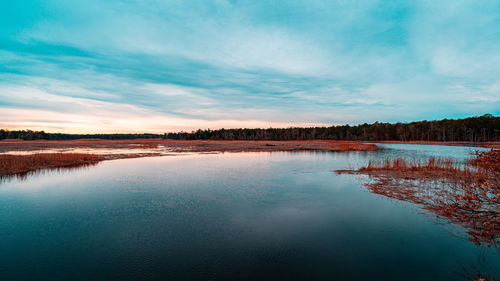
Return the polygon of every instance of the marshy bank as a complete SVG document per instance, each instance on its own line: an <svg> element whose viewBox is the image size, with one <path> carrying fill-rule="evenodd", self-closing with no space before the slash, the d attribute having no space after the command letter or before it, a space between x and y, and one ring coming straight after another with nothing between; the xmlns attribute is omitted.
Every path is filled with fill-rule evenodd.
<svg viewBox="0 0 500 281"><path fill-rule="evenodd" d="M19 174L24 174L29 172L43 169L66 168L72 168L95 164L104 159L103 157L94 154L76 153L36 153L38 154L16 155L12 155L0 154L0 177Z"/></svg>
<svg viewBox="0 0 500 281"><path fill-rule="evenodd" d="M83 150L98 150L125 153L138 149L142 149L144 153L159 154L167 152L173 153L186 152L257 152L282 151L318 150L329 151L373 151L378 149L377 145L354 141L339 141L317 140L293 141L244 141L200 140L139 139L129 140L113 140L91 139L70 140L66 141L40 140L27 141L6 139L0 141L0 153L13 152L15 153L22 152L28 153L42 150L56 152L63 152Z"/></svg>
<svg viewBox="0 0 500 281"><path fill-rule="evenodd" d="M423 140L417 141L401 141L391 140L389 141L373 141L373 143L406 144L413 144L432 145L436 145L457 146L478 147L496 149L500 149L500 141L486 141L482 142L460 141L421 141Z"/></svg>
<svg viewBox="0 0 500 281"><path fill-rule="evenodd" d="M139 140L85 140L57 141L37 140L33 141L11 140L0 140L0 177L5 176L25 173L42 169L67 168L77 167L94 164L104 160L147 157L154 156L172 156L189 153L255 152L292 151L337 151L341 152L356 151L374 151L378 149L376 145L359 142L337 141L221 141L191 140L187 141L152 139L143 139Z"/></svg>
<svg viewBox="0 0 500 281"><path fill-rule="evenodd" d="M401 158L372 160L365 166L358 169L344 170L335 170L339 174L351 174L368 175L368 179L364 181L365 187L372 193L393 199L412 203L427 211L427 215L435 216L439 224L446 223L460 226L465 230L465 234L450 233L452 236L471 241L478 247L494 248L496 252L500 255L500 150L491 150L482 152L476 151L473 157L465 161L458 161L447 158L431 158L425 161L419 160L406 160ZM497 280L490 273L478 269L474 264L469 270L465 268L455 271L459 276L468 280Z"/></svg>
<svg viewBox="0 0 500 281"><path fill-rule="evenodd" d="M393 159L371 160L367 166L351 170L335 170L340 174L345 173L352 174L369 175L368 180L364 183L370 192L391 198L416 204L436 215L438 219L444 220L454 224L458 224L467 229L467 239L478 245L494 246L500 253L500 151L496 150L477 152L472 158L463 162L445 158L431 158L426 161L412 160L407 160L399 158Z"/></svg>

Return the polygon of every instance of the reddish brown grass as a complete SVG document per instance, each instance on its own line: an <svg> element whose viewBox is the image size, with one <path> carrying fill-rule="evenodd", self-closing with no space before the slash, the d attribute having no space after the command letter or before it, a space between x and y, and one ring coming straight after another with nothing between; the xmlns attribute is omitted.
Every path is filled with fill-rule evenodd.
<svg viewBox="0 0 500 281"><path fill-rule="evenodd" d="M378 143L391 143L414 144L437 145L459 146L480 147L495 149L500 149L500 141L478 142L456 141L403 141L391 140L389 141L373 141L371 142Z"/></svg>
<svg viewBox="0 0 500 281"><path fill-rule="evenodd" d="M102 160L102 158L96 155L79 153L42 153L44 154L21 155L0 155L0 176L19 174L42 169L69 167L76 167L78 166L94 164Z"/></svg>
<svg viewBox="0 0 500 281"><path fill-rule="evenodd" d="M378 147L374 144L369 144L357 142L338 142L335 144L331 145L331 150L336 151L374 151L378 149Z"/></svg>
<svg viewBox="0 0 500 281"><path fill-rule="evenodd" d="M489 150L491 151L476 152L474 157L470 160L471 164L482 168L490 171L497 174L500 173L500 150Z"/></svg>
<svg viewBox="0 0 500 281"><path fill-rule="evenodd" d="M379 149L376 145L357 142L331 141L226 141L204 140L173 140L151 139L127 140L104 140L86 139L88 140L56 141L38 140L34 141L12 140L0 140L0 151L25 151L59 149L72 149L76 148L85 149L123 149L123 153L97 155L78 153L47 153L27 155L0 155L0 176L23 173L40 169L83 165L95 163L102 160L152 156L161 155L153 149L157 149L161 144L173 152L241 152L299 151L306 150L329 151L367 151ZM145 153L129 152L130 148L144 148Z"/></svg>
<svg viewBox="0 0 500 281"><path fill-rule="evenodd" d="M362 142L348 141L309 140L303 141L231 141L209 140L175 140L153 139L137 139L135 140L82 140L60 141L38 140L32 141L4 140L0 141L0 152L5 151L27 151L45 149L69 149L74 148L97 149L124 149L124 154L127 154L126 149L136 146L142 148L156 148L160 145L170 149L173 152L237 152L246 151L250 152L271 151L292 151L307 150L330 151L371 151L379 149L375 144L367 144Z"/></svg>
<svg viewBox="0 0 500 281"><path fill-rule="evenodd" d="M372 161L365 167L355 170L338 170L337 173L346 173L365 174L370 176L370 180L364 184L371 192L391 198L418 204L423 208L430 211L440 218L452 223L462 225L467 231L467 239L478 245L492 245L498 248L500 241L500 177L499 173L500 157L500 151L491 150L486 152L477 152L474 157L465 163L461 163L448 159L440 159L432 158L425 162L417 161L408 161L401 159L385 159L377 161Z"/></svg>
<svg viewBox="0 0 500 281"><path fill-rule="evenodd" d="M456 174L464 172L464 168L459 162L453 161L449 159L435 158L431 158L427 161L411 160L407 160L400 158L394 159L371 160L367 167L362 167L357 171L364 172L376 171L380 171L419 172L433 171L444 172Z"/></svg>

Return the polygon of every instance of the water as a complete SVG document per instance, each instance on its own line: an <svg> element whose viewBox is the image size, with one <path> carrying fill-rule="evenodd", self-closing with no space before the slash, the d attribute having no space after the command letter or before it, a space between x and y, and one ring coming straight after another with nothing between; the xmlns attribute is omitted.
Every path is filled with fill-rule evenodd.
<svg viewBox="0 0 500 281"><path fill-rule="evenodd" d="M131 144L126 148L118 148L106 147L102 148L90 147L82 147L74 146L76 147L53 148L47 148L32 150L12 150L0 151L0 155L4 154L15 155L27 155L43 153L90 153L100 155L113 155L126 153L129 155L134 155L138 156L143 155L172 156L183 154L195 154L188 151L183 151L175 150L167 146L161 145L151 147L143 146L135 144Z"/></svg>
<svg viewBox="0 0 500 281"><path fill-rule="evenodd" d="M53 171L5 181L0 187L0 280L463 280L455 271L462 273L473 268L500 276L500 258L495 249L482 246L478 248L472 243L455 236L466 232L458 226L438 223L434 217L414 205L370 193L361 183L363 176L338 175L331 170L359 166L372 158L381 156L428 157L439 155L464 159L471 149L462 147L432 146L384 145L388 150L379 152L323 153L306 152L286 153L242 153L172 156L106 161L94 166L73 170Z"/></svg>

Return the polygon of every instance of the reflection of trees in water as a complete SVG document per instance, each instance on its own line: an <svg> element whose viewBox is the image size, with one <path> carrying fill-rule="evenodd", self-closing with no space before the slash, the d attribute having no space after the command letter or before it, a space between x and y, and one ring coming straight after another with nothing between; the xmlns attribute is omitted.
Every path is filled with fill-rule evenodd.
<svg viewBox="0 0 500 281"><path fill-rule="evenodd" d="M477 152L475 156L464 164L447 159L431 159L426 162L412 162L401 159L386 159L370 162L368 166L355 170L339 170L338 173L364 174L369 175L369 180L364 184L371 192L391 198L413 203L428 211L442 221L462 226L466 231L466 239L474 243L478 246L493 247L500 253L500 151L491 150L486 152ZM491 276L482 276L475 271L471 280L476 280L480 278L491 280Z"/></svg>

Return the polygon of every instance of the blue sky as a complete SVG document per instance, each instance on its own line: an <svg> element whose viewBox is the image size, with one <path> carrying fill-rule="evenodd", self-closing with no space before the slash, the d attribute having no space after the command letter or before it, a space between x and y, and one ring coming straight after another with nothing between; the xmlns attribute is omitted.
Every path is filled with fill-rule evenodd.
<svg viewBox="0 0 500 281"><path fill-rule="evenodd" d="M278 127L360 123L379 121L387 122L459 118L486 114L500 115L500 1L490 1L239 1L41 0L23 1L0 1L0 128L74 132L159 132L226 127Z"/></svg>

